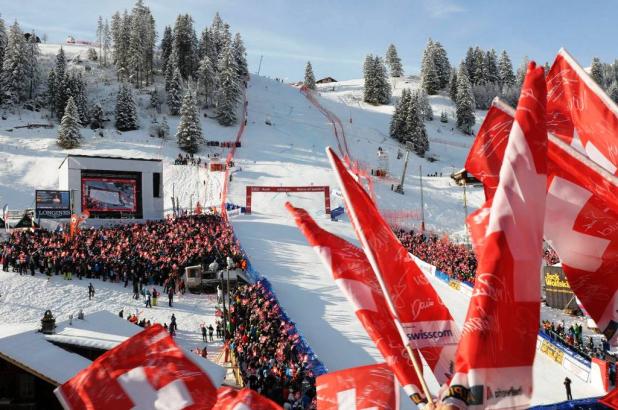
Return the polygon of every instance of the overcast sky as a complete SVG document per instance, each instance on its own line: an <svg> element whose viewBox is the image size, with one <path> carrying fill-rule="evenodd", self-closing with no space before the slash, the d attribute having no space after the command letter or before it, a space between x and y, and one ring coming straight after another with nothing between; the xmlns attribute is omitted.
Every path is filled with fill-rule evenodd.
<svg viewBox="0 0 618 410"><path fill-rule="evenodd" d="M407 73L418 73L423 48L429 36L445 45L451 64L459 63L469 45L508 50L516 67L525 55L540 62L552 61L559 47L565 47L586 67L594 55L605 61L613 61L618 55L616 43L618 36L618 1L524 0L513 1L449 0L312 0L308 1L276 0L144 0L155 16L159 37L165 25L172 25L178 13L189 13L193 16L198 37L204 26L209 25L216 10L230 24L233 31L239 31L245 40L251 72L257 72L259 60L263 55L262 74L294 81L302 78L306 61L311 59L316 77L332 76L338 79L360 78L364 56L370 52L383 55L389 43L395 43ZM62 42L69 35L85 40L94 40L97 16L110 17L117 10L130 9L134 1L120 0L0 0L0 11L7 25L17 19L24 30L34 29L39 33L46 33L50 42Z"/></svg>

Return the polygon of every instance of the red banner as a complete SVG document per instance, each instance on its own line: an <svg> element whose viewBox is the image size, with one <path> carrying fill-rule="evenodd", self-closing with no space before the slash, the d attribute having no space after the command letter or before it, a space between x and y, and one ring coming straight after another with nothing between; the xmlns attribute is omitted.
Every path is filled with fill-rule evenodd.
<svg viewBox="0 0 618 410"><path fill-rule="evenodd" d="M214 410L282 410L282 407L269 399L261 395L255 391L248 388L237 390L230 387L221 387L218 390L217 404L212 409Z"/></svg>
<svg viewBox="0 0 618 410"><path fill-rule="evenodd" d="M137 334L101 356L85 369L54 391L64 408L72 410L83 409L92 410L103 409L126 410L140 408L166 408L195 410L213 408L217 398L217 391L210 379L194 362L187 358L163 327L156 324Z"/></svg>
<svg viewBox="0 0 618 410"><path fill-rule="evenodd" d="M398 389L393 374L386 364L378 364L352 368L328 373L318 377L316 381L317 399L317 410L345 410L368 409L399 410Z"/></svg>

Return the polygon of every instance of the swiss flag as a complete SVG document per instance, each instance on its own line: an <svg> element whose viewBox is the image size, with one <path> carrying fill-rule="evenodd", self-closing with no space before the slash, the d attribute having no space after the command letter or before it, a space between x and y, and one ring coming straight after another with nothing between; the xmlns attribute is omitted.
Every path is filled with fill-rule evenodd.
<svg viewBox="0 0 618 410"><path fill-rule="evenodd" d="M618 409L618 388L613 388L615 389L611 391L606 395L598 400L599 402L612 409Z"/></svg>
<svg viewBox="0 0 618 410"><path fill-rule="evenodd" d="M472 215L469 220L471 226L488 223L481 231L472 230L474 235L484 232L482 239L476 238L478 265L474 288L456 357L455 374L446 393L446 401L461 401L470 408L523 408L528 406L532 393L532 364L534 359L540 314L540 286L538 275L541 266L547 168L547 133L545 125L546 92L543 68L531 63L523 85L520 99L500 170L499 181L493 197L481 209L480 214Z"/></svg>
<svg viewBox="0 0 618 410"><path fill-rule="evenodd" d="M455 346L459 339L459 331L450 313L439 297L427 278L416 264L406 249L399 241L388 224L384 219L367 193L348 171L332 149L328 148L327 153L339 182L351 220L368 261L383 292L391 315L395 321L401 338L404 343L418 349L426 347Z"/></svg>
<svg viewBox="0 0 618 410"><path fill-rule="evenodd" d="M581 303L613 345L618 344L618 313L614 307L618 305L618 278L615 274L618 268L618 203L618 178L560 139L550 134L548 142L548 176L544 234L547 241L558 254L570 285ZM476 148L489 145L475 142L470 152L467 163L475 164L473 174L479 178L489 173L486 169L492 169L502 162L507 141L493 138L491 142L492 157L482 160L485 151ZM503 103L495 103L489 111L480 129L494 129L508 123L508 115L512 126L514 110ZM487 217L486 211L482 208L473 214L479 221ZM486 222L470 226L475 238L474 230L482 232Z"/></svg>
<svg viewBox="0 0 618 410"><path fill-rule="evenodd" d="M193 409L211 409L217 400L217 390L208 376L180 350L166 330L160 325L156 324L137 334L101 356L90 365L64 384L58 387L54 392L65 409L99 409L130 410L163 409L170 410Z"/></svg>
<svg viewBox="0 0 618 410"><path fill-rule="evenodd" d="M316 378L317 410L359 410L364 409L399 410L398 387L392 372L386 364L375 364L331 372Z"/></svg>
<svg viewBox="0 0 618 410"><path fill-rule="evenodd" d="M373 271L363 251L345 240L321 228L304 209L293 207L290 203L286 203L286 207L293 216L299 228L321 258L327 269L332 275L336 283L353 306L359 320L406 392L417 404L424 401L418 378L407 351L397 330L395 323L389 313L386 300ZM450 374L453 365L454 351L444 352L441 346L436 348L428 347L420 349L440 382L444 383Z"/></svg>
<svg viewBox="0 0 618 410"><path fill-rule="evenodd" d="M612 174L618 174L618 107L601 88L584 70L566 50L561 48L547 76L547 125L548 131L554 134L570 145L583 153Z"/></svg>
<svg viewBox="0 0 618 410"><path fill-rule="evenodd" d="M234 389L230 387L222 387L218 389L217 401L212 410L282 410L281 406L253 390L246 388L239 390Z"/></svg>

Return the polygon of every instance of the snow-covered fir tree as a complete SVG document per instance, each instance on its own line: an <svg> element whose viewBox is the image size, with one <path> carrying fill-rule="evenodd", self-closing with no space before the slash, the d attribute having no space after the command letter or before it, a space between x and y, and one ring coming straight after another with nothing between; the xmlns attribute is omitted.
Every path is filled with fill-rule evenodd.
<svg viewBox="0 0 618 410"><path fill-rule="evenodd" d="M84 126L90 123L90 114L88 108L86 88L86 83L81 73L82 72L73 72L68 77L67 87L68 89L68 96L73 98L76 104L80 122Z"/></svg>
<svg viewBox="0 0 618 410"><path fill-rule="evenodd" d="M26 59L28 82L28 98L30 99L34 98L36 92L41 81L41 74L39 64L40 51L39 46L36 40L37 38L36 33L32 31L26 45L26 53L27 51Z"/></svg>
<svg viewBox="0 0 618 410"><path fill-rule="evenodd" d="M409 101L411 97L410 89L406 88L402 90L399 100L395 106L394 112L392 116L390 126L389 133L391 137L395 138L401 142L403 142L405 138L405 119L407 114L407 110L409 105Z"/></svg>
<svg viewBox="0 0 618 410"><path fill-rule="evenodd" d="M216 113L219 124L226 126L234 124L237 119L236 112L238 104L240 100L241 92L241 88L237 74L237 69L232 49L230 46L223 50L223 53L218 65L218 70L219 74L218 79L219 89Z"/></svg>
<svg viewBox="0 0 618 410"><path fill-rule="evenodd" d="M51 115L54 116L56 107L56 78L55 71L52 67L48 76L47 85L47 90L46 99L47 107L50 111Z"/></svg>
<svg viewBox="0 0 618 410"><path fill-rule="evenodd" d="M150 93L150 103L149 101L150 108L152 108L158 112L159 114L161 111L161 99L160 99L158 90L155 87Z"/></svg>
<svg viewBox="0 0 618 410"><path fill-rule="evenodd" d="M412 96L409 101L405 119L405 126L406 142L410 145L417 155L423 156L429 147L427 135L424 123L422 117L421 108L419 105L419 100L416 96Z"/></svg>
<svg viewBox="0 0 618 410"><path fill-rule="evenodd" d="M604 83L603 70L603 66L599 58L595 56L592 60L592 62L590 70L590 75L593 80L599 85L603 87Z"/></svg>
<svg viewBox="0 0 618 410"><path fill-rule="evenodd" d="M466 64L462 64L457 75L458 85L456 100L457 127L465 133L469 135L472 131L472 127L475 122L475 117L474 113L475 107L474 97L472 91L472 86L468 78Z"/></svg>
<svg viewBox="0 0 618 410"><path fill-rule="evenodd" d="M103 41L102 54L100 57L100 61L103 66L107 67L111 50L112 40L110 26L108 21L106 18L103 30Z"/></svg>
<svg viewBox="0 0 618 410"><path fill-rule="evenodd" d="M201 61L205 55L209 55L209 49L211 46L210 32L208 27L205 27L202 32L199 39L197 51L199 61Z"/></svg>
<svg viewBox="0 0 618 410"><path fill-rule="evenodd" d="M115 127L120 131L129 131L138 129L136 107L131 90L126 83L121 83L117 96L115 113L116 113Z"/></svg>
<svg viewBox="0 0 618 410"><path fill-rule="evenodd" d="M58 129L57 142L59 146L65 149L72 149L80 146L82 138L80 132L80 127L79 118L75 102L72 97L69 97L60 125Z"/></svg>
<svg viewBox="0 0 618 410"><path fill-rule="evenodd" d="M173 76L168 88L167 93L167 104L171 115L177 115L179 114L182 102L182 80L180 71L178 68L174 68Z"/></svg>
<svg viewBox="0 0 618 410"><path fill-rule="evenodd" d="M203 139L201 125L193 93L188 89L183 98L180 114L181 115L179 124L177 128L176 137L179 148L189 153L195 153L199 151L199 147L203 143Z"/></svg>
<svg viewBox="0 0 618 410"><path fill-rule="evenodd" d="M441 113L440 118L440 122L444 123L448 123L448 116L447 112L443 110Z"/></svg>
<svg viewBox="0 0 618 410"><path fill-rule="evenodd" d="M200 62L198 73L198 78L200 94L202 95L207 106L209 106L214 103L216 92L216 72L214 66L207 53L205 54Z"/></svg>
<svg viewBox="0 0 618 410"><path fill-rule="evenodd" d="M91 129L99 129L104 128L104 114L101 105L97 103L93 107L91 111L91 120L90 125Z"/></svg>
<svg viewBox="0 0 618 410"><path fill-rule="evenodd" d="M212 61L217 61L223 50L225 41L224 36L224 23L220 16L218 12L216 12L209 30L211 40L213 45L212 50L213 55L210 56Z"/></svg>
<svg viewBox="0 0 618 410"><path fill-rule="evenodd" d="M174 73L177 68L178 70L178 65L177 61L178 61L176 50L173 48L168 58L166 64L166 68L164 73L165 79L165 90L168 91L173 78Z"/></svg>
<svg viewBox="0 0 618 410"><path fill-rule="evenodd" d="M117 78L125 80L128 79L129 73L130 48L131 34L131 17L125 9L124 14L117 13L112 16L112 35L114 46L114 63L116 67Z"/></svg>
<svg viewBox="0 0 618 410"><path fill-rule="evenodd" d="M515 85L515 76L513 72L513 66L511 61L506 50L503 50L500 56L498 64L498 69L499 85L502 87L507 86L511 86Z"/></svg>
<svg viewBox="0 0 618 410"><path fill-rule="evenodd" d="M98 59L98 55L96 50L92 47L90 47L87 51L87 56L88 60L93 61L97 61Z"/></svg>
<svg viewBox="0 0 618 410"><path fill-rule="evenodd" d="M102 16L99 15L97 20L96 37L96 45L99 49L98 54L97 54L95 49L95 54L99 55L102 55L103 41L104 27L103 20ZM88 58L95 62L96 58L94 59L90 58L90 49L88 51L89 55Z"/></svg>
<svg viewBox="0 0 618 410"><path fill-rule="evenodd" d="M364 73L364 101L374 105L386 104L390 101L391 91L387 76L386 68L381 58L370 54L366 58L363 69Z"/></svg>
<svg viewBox="0 0 618 410"><path fill-rule="evenodd" d="M388 66L391 77L399 77L403 76L403 69L402 64L394 44L390 44L387 50L385 57L385 62Z"/></svg>
<svg viewBox="0 0 618 410"><path fill-rule="evenodd" d="M173 39L172 30L170 26L165 26L160 46L161 52L161 69L163 73L166 73L167 67L167 63L170 55L172 51L173 43Z"/></svg>
<svg viewBox="0 0 618 410"><path fill-rule="evenodd" d="M499 81L498 58L495 49L492 49L486 52L483 64L483 75L484 79L487 84L497 84Z"/></svg>
<svg viewBox="0 0 618 410"><path fill-rule="evenodd" d="M193 18L188 14L183 15L178 15L176 21L173 31L173 49L176 53L178 61L178 68L183 79L187 79L190 75L192 77L197 69L198 59L197 49L198 45L198 40L193 25Z"/></svg>
<svg viewBox="0 0 618 410"><path fill-rule="evenodd" d="M525 56L522 61L521 65L518 68L516 74L516 85L519 89L521 87L525 78L527 71L529 63L529 59L528 56Z"/></svg>
<svg viewBox="0 0 618 410"><path fill-rule="evenodd" d="M441 43L436 41L433 46L433 52L434 64L439 80L439 85L440 89L446 88L449 82L450 77L451 73L451 67L450 63L448 59L447 53Z"/></svg>
<svg viewBox="0 0 618 410"><path fill-rule="evenodd" d="M8 104L16 104L25 100L28 95L29 83L28 79L29 69L27 55L27 42L17 20L9 29L0 80L3 93L2 98L2 102Z"/></svg>
<svg viewBox="0 0 618 410"><path fill-rule="evenodd" d="M476 83L475 75L477 71L476 66L477 62L475 54L475 51L473 47L469 47L466 53L463 64L466 69L466 73L468 77L469 82L472 84Z"/></svg>
<svg viewBox="0 0 618 410"><path fill-rule="evenodd" d="M315 90L316 88L316 84L314 74L312 68L311 62L309 61L308 61L305 68L304 83L304 84L308 89Z"/></svg>
<svg viewBox="0 0 618 410"><path fill-rule="evenodd" d="M143 82L147 85L151 82L154 64L154 51L156 35L155 30L155 22L149 8L144 5L142 0L137 0L132 11L130 18L130 28L128 67L128 76L132 83L137 87L141 87Z"/></svg>
<svg viewBox="0 0 618 410"><path fill-rule="evenodd" d="M0 71L2 70L4 58L5 53L8 41L8 39L4 20L3 20L0 15ZM0 84L0 103L1 101L2 90L1 87L1 82Z"/></svg>
<svg viewBox="0 0 618 410"><path fill-rule="evenodd" d="M417 103L420 115L423 120L432 121L434 117L432 108L429 101L427 94L422 90L418 90L414 93L413 97L417 99Z"/></svg>
<svg viewBox="0 0 618 410"><path fill-rule="evenodd" d="M474 50L474 54L475 62L474 67L476 71L474 77L476 82L470 82L473 84L483 84L487 83L487 79L485 77L485 72L484 68L485 60L485 54L482 49L477 45Z"/></svg>
<svg viewBox="0 0 618 410"><path fill-rule="evenodd" d="M607 93L614 102L618 104L618 83L615 81L613 81L609 87L607 91Z"/></svg>
<svg viewBox="0 0 618 410"><path fill-rule="evenodd" d="M435 51L434 43L430 37L423 53L421 65L421 87L430 95L434 95L440 90L440 79L438 76L438 72L436 68L434 55Z"/></svg>
<svg viewBox="0 0 618 410"><path fill-rule="evenodd" d="M457 97L457 89L458 85L457 78L457 70L454 68L452 68L449 81L449 96L453 102L455 102Z"/></svg>
<svg viewBox="0 0 618 410"><path fill-rule="evenodd" d="M238 33L236 33L233 40L232 45L233 54L236 62L237 70L239 79L246 79L249 75L247 59L246 58L246 51L241 35Z"/></svg>

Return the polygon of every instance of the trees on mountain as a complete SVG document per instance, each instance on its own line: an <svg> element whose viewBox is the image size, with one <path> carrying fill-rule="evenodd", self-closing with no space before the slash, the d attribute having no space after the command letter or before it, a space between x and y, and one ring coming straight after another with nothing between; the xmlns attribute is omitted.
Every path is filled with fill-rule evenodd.
<svg viewBox="0 0 618 410"><path fill-rule="evenodd" d="M394 44L390 44L387 50L385 57L385 62L389 69L391 77L399 77L403 76L403 68L401 62Z"/></svg>
<svg viewBox="0 0 618 410"><path fill-rule="evenodd" d="M394 112L391 119L389 133L391 137L395 138L401 142L405 140L405 119L407 111L411 97L411 90L407 88L402 90L399 100L395 106Z"/></svg>
<svg viewBox="0 0 618 410"><path fill-rule="evenodd" d="M203 97L207 106L213 104L215 100L217 79L215 68L213 63L208 55L209 54L204 54L199 66L198 73L198 80L200 93Z"/></svg>
<svg viewBox="0 0 618 410"><path fill-rule="evenodd" d="M308 61L305 68L304 83L304 84L308 89L315 90L316 88L316 84L314 74L312 68L311 62L309 61Z"/></svg>
<svg viewBox="0 0 618 410"><path fill-rule="evenodd" d="M174 70L172 78L168 87L167 94L167 104L171 115L178 115L180 111L182 100L182 80L180 70L176 67ZM169 61L168 64L172 64Z"/></svg>
<svg viewBox="0 0 618 410"><path fill-rule="evenodd" d="M451 71L451 73L449 81L449 96L454 103L456 101L457 89L458 85L457 78L457 71L454 67Z"/></svg>
<svg viewBox="0 0 618 410"><path fill-rule="evenodd" d="M236 63L233 53L232 48L229 46L223 49L223 53L218 65L218 79L219 91L217 101L216 113L219 124L226 126L234 124L237 120L236 111L240 98L242 89L238 77Z"/></svg>
<svg viewBox="0 0 618 410"><path fill-rule="evenodd" d="M133 85L137 87L150 84L152 81L154 66L154 50L156 38L155 21L148 7L144 5L142 0L137 0L132 10L129 20L128 64L128 78Z"/></svg>
<svg viewBox="0 0 618 410"><path fill-rule="evenodd" d="M65 110L62 117L61 123L58 129L57 142L59 146L65 149L72 149L80 146L82 138L79 130L80 126L79 122L79 118L75 102L72 97L69 97Z"/></svg>
<svg viewBox="0 0 618 410"><path fill-rule="evenodd" d="M429 143L423 119L427 114L427 110L423 107L426 97L421 90L413 93L408 89L404 89L396 106L395 111L392 117L389 131L391 136L400 142L406 144L414 150L419 156L423 156L429 148Z"/></svg>
<svg viewBox="0 0 618 410"><path fill-rule="evenodd" d="M501 87L507 86L511 86L515 85L515 76L514 76L512 63L510 59L506 50L503 50L500 56L498 64L498 82Z"/></svg>
<svg viewBox="0 0 618 410"><path fill-rule="evenodd" d="M590 75L595 82L602 87L604 87L604 83L603 66L599 58L595 56L592 60L592 62L590 71Z"/></svg>
<svg viewBox="0 0 618 410"><path fill-rule="evenodd" d="M172 30L170 26L165 26L160 46L161 52L161 69L162 73L166 73L167 65L168 60L171 53L172 52L173 40Z"/></svg>
<svg viewBox="0 0 618 410"><path fill-rule="evenodd" d="M200 120L196 106L195 100L191 91L188 89L183 98L182 107L180 111L180 121L176 133L176 137L179 148L189 153L195 153L199 151L200 144L203 142L202 130Z"/></svg>
<svg viewBox="0 0 618 410"><path fill-rule="evenodd" d="M456 99L457 127L465 133L469 135L472 131L472 127L475 122L475 114L474 116L475 105L474 96L472 92L472 86L468 78L468 71L464 63L461 63L457 78L457 92Z"/></svg>
<svg viewBox="0 0 618 410"><path fill-rule="evenodd" d="M115 113L116 113L115 127L120 131L128 131L138 129L136 108L130 88L126 83L121 83L117 96Z"/></svg>
<svg viewBox="0 0 618 410"><path fill-rule="evenodd" d="M370 54L366 57L363 69L364 73L364 101L373 105L386 104L390 101L391 91L387 76L386 68L381 58Z"/></svg>
<svg viewBox="0 0 618 410"><path fill-rule="evenodd" d="M177 66L183 79L187 79L194 74L197 69L198 59L197 51L198 43L197 37L193 25L193 18L188 14L183 15L178 15L174 26L172 47L177 59Z"/></svg>
<svg viewBox="0 0 618 410"><path fill-rule="evenodd" d="M236 33L233 41L231 46L235 61L236 62L238 78L243 80L249 76L248 65L246 57L246 50L240 33Z"/></svg>
<svg viewBox="0 0 618 410"><path fill-rule="evenodd" d="M446 51L439 42L435 42L430 38L424 50L421 65L421 74L422 88L430 95L436 94L439 90L443 89L448 85L451 74L451 68Z"/></svg>
<svg viewBox="0 0 618 410"><path fill-rule="evenodd" d="M36 55L30 58L28 43L17 21L9 28L4 54L0 80L2 93L0 97L1 101L6 104L16 104L23 101L28 98L31 87L30 79L28 77L33 71L37 69L37 62Z"/></svg>

